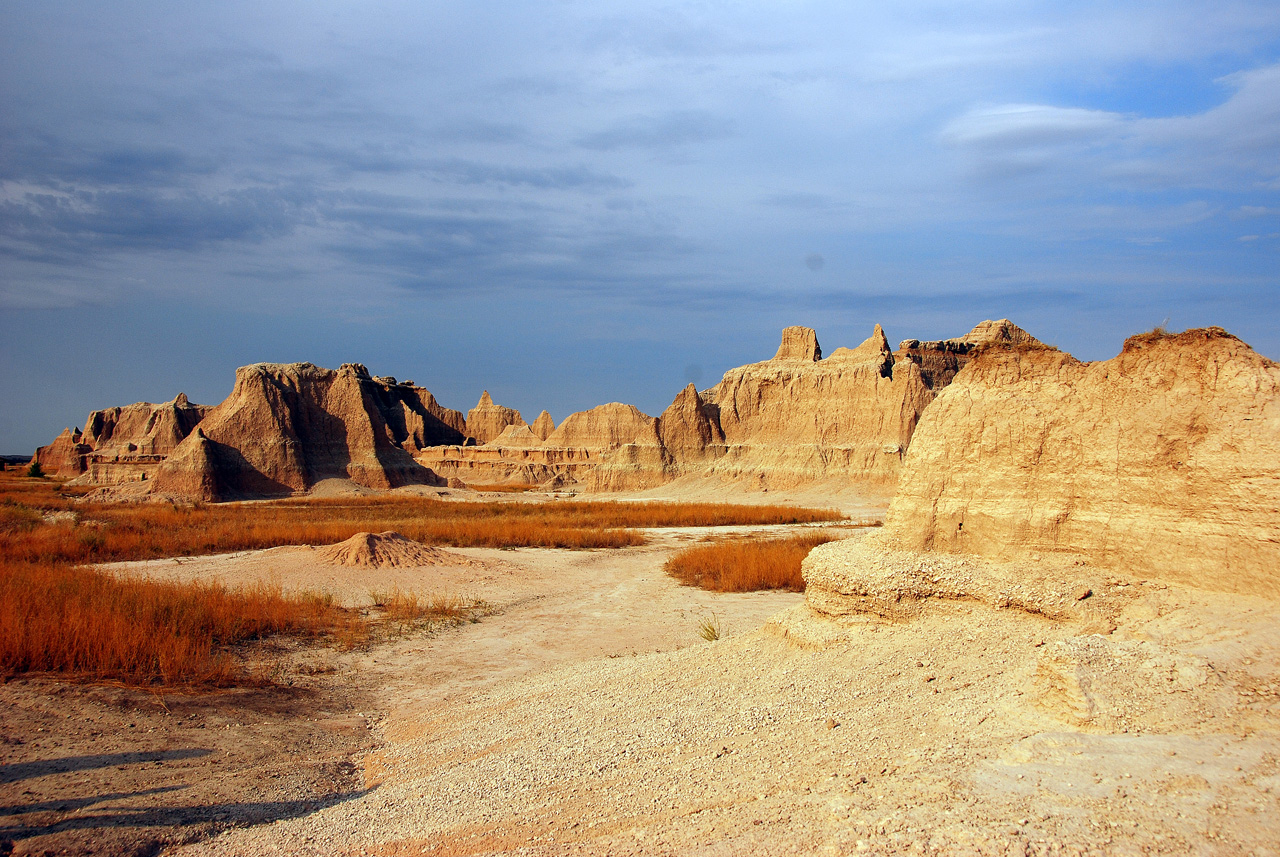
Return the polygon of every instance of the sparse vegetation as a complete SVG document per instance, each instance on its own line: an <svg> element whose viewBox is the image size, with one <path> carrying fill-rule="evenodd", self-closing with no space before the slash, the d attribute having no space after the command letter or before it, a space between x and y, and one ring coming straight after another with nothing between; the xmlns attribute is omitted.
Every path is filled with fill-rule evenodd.
<svg viewBox="0 0 1280 857"><path fill-rule="evenodd" d="M19 472L0 475L0 672L48 671L139 684L220 685L261 679L246 675L229 652L232 645L274 634L325 636L346 649L367 641L369 621L319 596L286 596L270 588L236 592L214 585L183 585L117 577L81 567L93 563L215 553L301 543L333 544L360 532L395 530L424 543L461 546L622 547L644 542L634 527L788 523L841 518L833 511L707 504L581 503L450 503L428 498L396 496L242 504L177 506L166 504L76 506L75 496L56 480L24 478ZM458 599L393 592L382 598L380 619L406 627L426 621L472 619L478 606Z"/></svg>
<svg viewBox="0 0 1280 857"><path fill-rule="evenodd" d="M702 619L699 624L698 629L699 636L703 639L710 642L720 639L722 635L721 621L718 615L712 613L711 615Z"/></svg>
<svg viewBox="0 0 1280 857"><path fill-rule="evenodd" d="M278 589L263 587L232 591L214 584L178 584L118 577L60 563L4 562L0 567L0 668L4 673L53 672L139 684L220 686L260 680L246 675L226 650L230 645L275 634L310 636L337 632L358 619L320 598L282 595Z"/></svg>
<svg viewBox="0 0 1280 857"><path fill-rule="evenodd" d="M485 607L484 602L452 595L432 594L424 596L397 588L389 591L370 591L370 598L376 608L382 612L384 619L392 623L403 633L415 628L440 622L458 623L477 619Z"/></svg>
<svg viewBox="0 0 1280 857"><path fill-rule="evenodd" d="M777 539L720 540L682 550L666 561L664 570L684 584L718 592L743 592L769 590L804 591L805 585L801 572L801 563L813 547L837 539L832 533L818 532Z"/></svg>

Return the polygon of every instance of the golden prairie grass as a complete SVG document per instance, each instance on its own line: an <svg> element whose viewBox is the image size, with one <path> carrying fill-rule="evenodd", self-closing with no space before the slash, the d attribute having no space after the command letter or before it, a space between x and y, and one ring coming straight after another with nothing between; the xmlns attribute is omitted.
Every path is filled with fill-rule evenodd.
<svg viewBox="0 0 1280 857"><path fill-rule="evenodd" d="M593 548L620 547L644 543L633 527L784 523L839 519L836 512L707 504L586 503L450 503L428 498L397 496L241 504L178 506L167 504L77 505L74 494L55 480L27 478L8 472L0 474L0 672L47 671L142 684L219 685L248 680L228 653L228 646L272 634L329 635L342 646L357 645L368 637L368 623L319 598L287 596L271 590L230 591L214 585L165 583L113 577L82 566L95 563L214 553L295 544L331 544L358 533L394 530L423 543L461 546ZM463 606L394 593L383 609L386 619L403 624L454 616Z"/></svg>
<svg viewBox="0 0 1280 857"><path fill-rule="evenodd" d="M250 680L225 650L230 645L275 634L310 635L340 632L353 618L322 598L302 596L285 597L276 589L261 587L233 591L214 584L178 584L118 577L60 563L30 563L0 562L0 670L5 673L50 672L144 684L221 686Z"/></svg>
<svg viewBox="0 0 1280 857"><path fill-rule="evenodd" d="M801 563L813 547L837 539L833 534L818 532L783 538L765 539L721 540L684 549L667 560L663 570L684 584L718 592L744 592L770 590L804 591L805 583L801 574Z"/></svg>

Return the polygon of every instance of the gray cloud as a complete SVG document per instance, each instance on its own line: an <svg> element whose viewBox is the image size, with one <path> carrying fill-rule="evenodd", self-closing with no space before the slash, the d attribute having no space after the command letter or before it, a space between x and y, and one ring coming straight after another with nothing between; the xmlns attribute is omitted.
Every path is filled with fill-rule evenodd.
<svg viewBox="0 0 1280 857"><path fill-rule="evenodd" d="M584 148L605 151L628 148L661 149L707 142L732 136L734 124L729 120L706 111L688 110L671 112L655 116L639 116L579 138L577 143Z"/></svg>

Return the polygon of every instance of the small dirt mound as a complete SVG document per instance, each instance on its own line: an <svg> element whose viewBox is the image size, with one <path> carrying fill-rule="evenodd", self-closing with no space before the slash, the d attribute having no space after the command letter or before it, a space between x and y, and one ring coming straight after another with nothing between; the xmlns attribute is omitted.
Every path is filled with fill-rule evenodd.
<svg viewBox="0 0 1280 857"><path fill-rule="evenodd" d="M470 565L471 561L462 555L425 546L393 531L376 534L361 532L340 543L318 549L317 553L320 559L327 564L351 567L384 568L416 567L434 565Z"/></svg>

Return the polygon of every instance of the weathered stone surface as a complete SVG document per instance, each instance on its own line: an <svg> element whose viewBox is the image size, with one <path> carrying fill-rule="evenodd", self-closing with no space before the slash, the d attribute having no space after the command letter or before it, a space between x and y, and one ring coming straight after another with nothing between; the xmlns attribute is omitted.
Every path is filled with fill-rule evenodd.
<svg viewBox="0 0 1280 857"><path fill-rule="evenodd" d="M1040 345L1039 341L1007 319L993 321L989 320L980 323L964 336L940 341L903 340L894 356L895 360L901 362L912 362L920 367L922 376L928 386L936 391L946 386L981 348L993 345Z"/></svg>
<svg viewBox="0 0 1280 857"><path fill-rule="evenodd" d="M408 484L444 484L438 476L414 461L404 447L416 444L416 439L395 432L388 416L404 431L403 414L416 414L426 423L429 416L433 431L446 431L448 427L431 415L417 392L405 398L391 392L416 389L385 385L372 379L362 365L348 364L337 372L302 362L298 364L257 364L238 369L235 387L227 399L211 411L194 431L157 470L154 491L213 500L280 495L306 490L322 479L344 478L370 488L388 488Z"/></svg>
<svg viewBox="0 0 1280 857"><path fill-rule="evenodd" d="M519 425L507 425L497 437L490 441L485 445L500 448L523 449L541 447L544 441L533 432L529 426L523 424Z"/></svg>
<svg viewBox="0 0 1280 857"><path fill-rule="evenodd" d="M482 395L477 405L468 412L466 423L466 434L475 439L478 444L485 444L499 436L506 427L511 425L524 426L525 422L518 410L496 405L486 389Z"/></svg>
<svg viewBox="0 0 1280 857"><path fill-rule="evenodd" d="M877 323L870 337L854 349L842 347L836 349L829 355L828 360L839 361L876 363L885 364L888 360L890 367L892 363L892 353L882 327Z"/></svg>
<svg viewBox="0 0 1280 857"><path fill-rule="evenodd" d="M100 456L137 454L146 455L169 455L212 408L190 403L184 393L179 393L172 401L160 404L142 402L123 407L115 407L91 412L86 421L83 440Z"/></svg>
<svg viewBox="0 0 1280 857"><path fill-rule="evenodd" d="M85 457L91 451L91 447L82 443L82 434L78 428L74 431L70 428L65 428L49 445L38 447L31 462L39 464L43 474L65 478L71 478L82 474L86 468Z"/></svg>
<svg viewBox="0 0 1280 857"><path fill-rule="evenodd" d="M645 415L633 405L618 403L610 403L569 415L546 440L547 447L572 448L603 452L615 449L627 443L658 443L656 419Z"/></svg>
<svg viewBox="0 0 1280 857"><path fill-rule="evenodd" d="M1171 335L1146 335L1129 339L1119 357L1086 365L1061 352L1028 342L985 348L932 404L916 429L886 527L905 548L1010 557L1042 552L1068 553L1115 569L1212 589L1280 597L1280 368L1217 327Z"/></svg>
<svg viewBox="0 0 1280 857"><path fill-rule="evenodd" d="M822 358L821 348L817 340L815 331L810 328L798 326L784 328L780 347L773 359L779 361L816 362Z"/></svg>
<svg viewBox="0 0 1280 857"><path fill-rule="evenodd" d="M890 490L896 479L902 453L906 449L921 413L934 397L915 364L891 361L882 330L855 349L837 349L840 355L815 362L775 359L730 370L717 385L704 394L725 438L726 452L711 465L711 472L731 477L754 477L765 487L784 487L838 476L880 490ZM786 339L780 353L789 349Z"/></svg>
<svg viewBox="0 0 1280 857"><path fill-rule="evenodd" d="M544 409L539 415L532 425L531 429L534 434L542 440L546 440L555 429L554 422L550 414Z"/></svg>
<svg viewBox="0 0 1280 857"><path fill-rule="evenodd" d="M682 390L658 419L658 432L660 444L672 461L684 464L704 461L708 456L708 450L719 447L722 451L725 441L724 434L717 420L713 420L704 401L692 383Z"/></svg>

